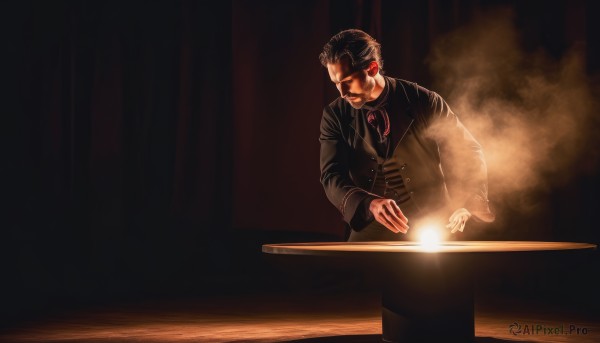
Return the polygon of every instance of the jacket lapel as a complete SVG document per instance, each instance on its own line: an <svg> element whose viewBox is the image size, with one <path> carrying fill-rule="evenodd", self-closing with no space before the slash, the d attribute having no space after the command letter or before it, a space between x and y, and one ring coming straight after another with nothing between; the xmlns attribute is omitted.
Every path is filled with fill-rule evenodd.
<svg viewBox="0 0 600 343"><path fill-rule="evenodd" d="M414 122L410 100L403 85L395 79L390 79L389 108L396 110L388 111L390 117L393 142L396 142L393 153L405 138ZM377 138L372 135L371 131L367 125L366 114L364 110L351 109L352 120L349 127L355 132L353 139L352 146L356 147L361 143L367 152L373 156L376 156L379 163L383 163L383 159L379 156L375 147Z"/></svg>
<svg viewBox="0 0 600 343"><path fill-rule="evenodd" d="M369 125L364 118L362 111L357 110L353 110L352 113L353 119L350 125L355 134L353 144L354 147L358 146L358 144L362 144L367 152L373 156L377 157L379 161L380 158L377 153L375 147L375 139L366 125Z"/></svg>
<svg viewBox="0 0 600 343"><path fill-rule="evenodd" d="M377 154L375 147L377 137L374 137L367 126L368 124L362 112L354 109L353 114L353 119L350 125L355 134L353 144L354 148L359 144L363 144L368 153L378 158L378 162L382 163L383 160ZM410 106L407 106L404 110L389 114L391 118L392 124L391 122L392 137L397 137L397 141L393 151L395 151L406 136L414 122Z"/></svg>
<svg viewBox="0 0 600 343"><path fill-rule="evenodd" d="M413 107L403 84L397 80L392 79L392 87L394 95L391 100L393 102L401 102L395 104L394 108L403 109L397 111L398 113L391 114L392 128L396 136L393 136L396 143L392 152L393 156L396 150L408 133L415 119L414 118ZM403 98L404 102L399 100Z"/></svg>
<svg viewBox="0 0 600 343"><path fill-rule="evenodd" d="M404 139L409 131L411 127L414 122L414 118L412 116L411 110L409 105L405 110L395 114L397 122L395 124L396 128L392 127L392 130L397 130L396 132L398 136L397 142L394 150L397 148Z"/></svg>

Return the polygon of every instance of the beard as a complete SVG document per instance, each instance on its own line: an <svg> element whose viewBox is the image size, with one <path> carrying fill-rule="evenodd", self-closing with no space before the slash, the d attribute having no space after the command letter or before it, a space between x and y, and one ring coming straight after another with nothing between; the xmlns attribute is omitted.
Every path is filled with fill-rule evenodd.
<svg viewBox="0 0 600 343"><path fill-rule="evenodd" d="M371 94L375 86L375 82L373 81L371 82L365 83L361 93L347 95L345 100L355 109L361 109L365 103L369 101L369 97ZM347 98L354 98L352 102Z"/></svg>
<svg viewBox="0 0 600 343"><path fill-rule="evenodd" d="M353 98L356 98L351 101L351 100L346 98L345 100L354 108L357 109L361 109L367 101L366 97L362 96L363 95L359 95Z"/></svg>

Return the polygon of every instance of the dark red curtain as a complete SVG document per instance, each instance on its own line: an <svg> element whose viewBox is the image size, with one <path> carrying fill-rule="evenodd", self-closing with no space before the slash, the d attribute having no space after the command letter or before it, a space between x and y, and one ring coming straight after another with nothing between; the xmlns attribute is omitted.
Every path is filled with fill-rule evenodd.
<svg viewBox="0 0 600 343"><path fill-rule="evenodd" d="M6 281L2 289L8 315L43 308L43 302L58 297L93 298L129 292L136 294L164 289L200 288L207 283L206 274L226 270L230 260L223 249L231 230L232 130L231 3L221 2L210 6L194 1L155 2L81 1L17 1L2 3L3 44L7 47L2 66L6 98L4 116L8 122L4 144L7 159L3 165L6 200L0 243Z"/></svg>
<svg viewBox="0 0 600 343"><path fill-rule="evenodd" d="M514 10L527 47L559 56L576 40L585 44L589 76L598 72L597 20L593 16L599 8L595 1L564 1L552 6L542 1L346 1L342 0L246 1L64 1L4 1L0 11L4 50L2 54L4 146L3 179L4 209L0 247L3 271L7 277L3 299L12 302L10 294L34 294L32 304L47 295L107 292L176 286L193 289L204 283L227 282L205 276L221 273L247 260L245 253L260 254L260 243L286 239L342 239L345 229L337 210L326 199L319 182L319 125L322 108L338 95L317 58L321 48L332 34L350 27L363 28L382 42L387 74L431 86L431 75L424 65L432 41L470 20L478 10L509 6ZM569 191L591 201L599 181L593 177ZM595 209L587 203L576 223L585 228ZM283 232L306 233L299 236L277 236ZM239 241L252 242L241 250ZM555 218L564 225L569 218Z"/></svg>

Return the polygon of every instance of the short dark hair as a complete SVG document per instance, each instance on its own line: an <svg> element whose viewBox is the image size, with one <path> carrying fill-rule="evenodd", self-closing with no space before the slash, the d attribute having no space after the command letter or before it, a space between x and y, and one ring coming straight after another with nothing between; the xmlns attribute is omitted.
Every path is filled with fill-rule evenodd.
<svg viewBox="0 0 600 343"><path fill-rule="evenodd" d="M332 37L324 46L319 58L321 63L325 67L330 64L339 62L342 58L347 57L351 64L353 70L357 70L367 68L372 61L377 61L380 71L383 75L383 61L381 57L381 46L377 41L364 31L356 29L349 29L340 32Z"/></svg>

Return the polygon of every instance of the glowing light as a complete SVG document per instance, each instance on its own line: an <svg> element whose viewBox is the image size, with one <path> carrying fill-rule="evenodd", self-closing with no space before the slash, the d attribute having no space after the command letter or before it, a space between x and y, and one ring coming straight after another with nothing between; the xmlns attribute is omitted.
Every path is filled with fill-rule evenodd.
<svg viewBox="0 0 600 343"><path fill-rule="evenodd" d="M440 244L440 238L437 230L433 228L426 228L421 231L420 238L421 246L426 250L430 251L438 249Z"/></svg>

